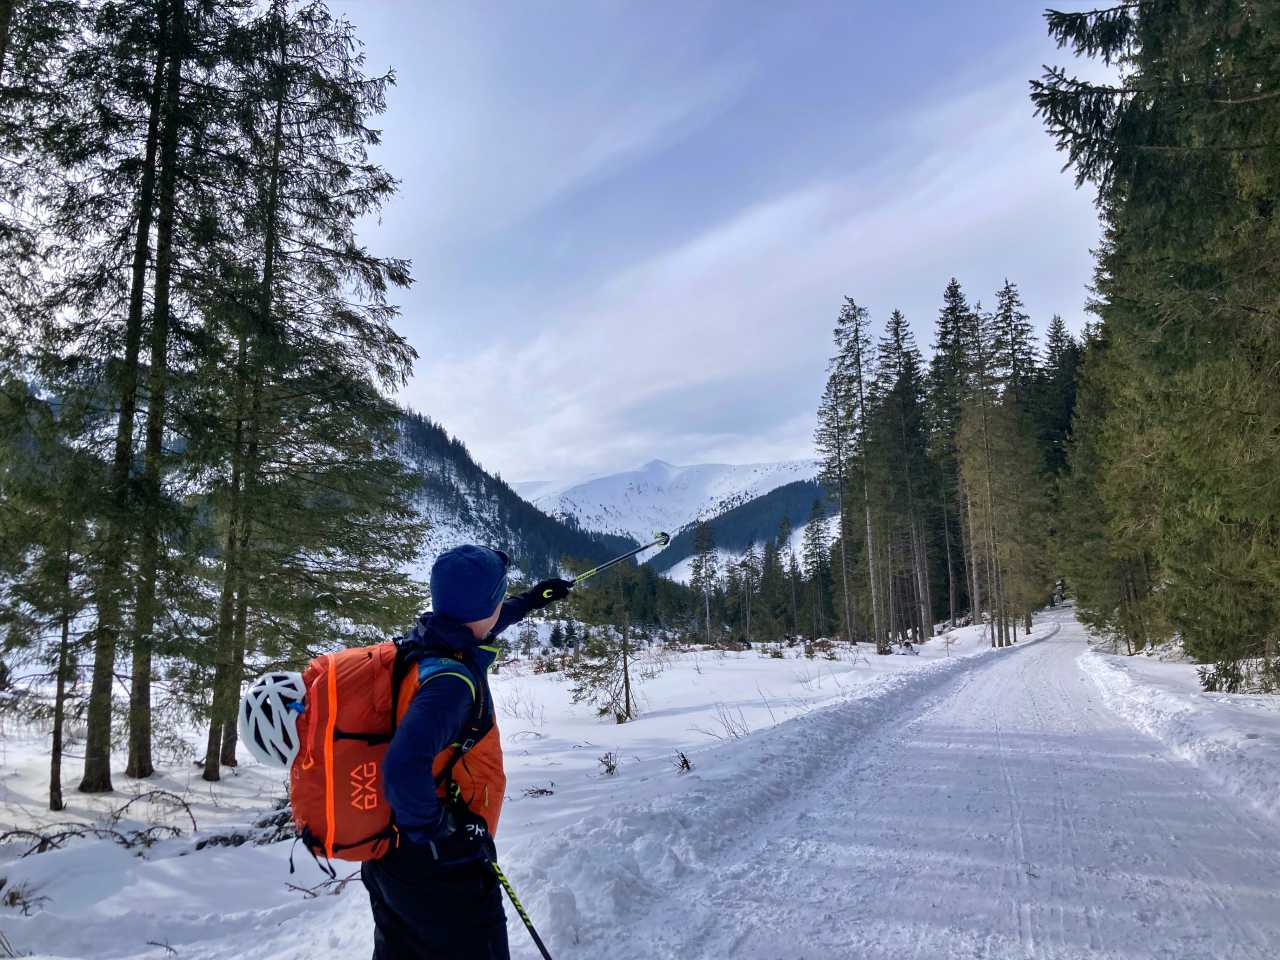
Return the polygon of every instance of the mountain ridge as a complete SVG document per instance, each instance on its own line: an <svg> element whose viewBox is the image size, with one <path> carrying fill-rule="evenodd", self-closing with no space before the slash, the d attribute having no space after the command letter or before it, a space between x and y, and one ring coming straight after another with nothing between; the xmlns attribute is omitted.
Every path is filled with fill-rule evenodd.
<svg viewBox="0 0 1280 960"><path fill-rule="evenodd" d="M660 529L675 535L694 522L718 516L790 483L813 480L817 472L816 461L806 459L763 463L739 464L708 463L680 466L655 457L636 469L564 483L533 481L513 484L513 489L543 511L562 520L575 522L581 529L627 537L642 543Z"/></svg>
<svg viewBox="0 0 1280 960"><path fill-rule="evenodd" d="M520 572L533 579L561 574L561 561L566 557L598 563L633 548L637 543L623 537L583 529L573 517L551 517L522 497L510 485L478 464L463 443L425 415L406 409L401 416L399 446L402 459L421 479L421 491L416 502L419 512L429 522L422 558L413 575L425 580L433 560L443 551L466 542L499 547L509 553Z"/></svg>

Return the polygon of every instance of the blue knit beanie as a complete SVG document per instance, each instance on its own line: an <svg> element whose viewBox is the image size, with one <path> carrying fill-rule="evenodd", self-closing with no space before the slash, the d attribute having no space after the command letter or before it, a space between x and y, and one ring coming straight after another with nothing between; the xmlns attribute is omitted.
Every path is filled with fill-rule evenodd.
<svg viewBox="0 0 1280 960"><path fill-rule="evenodd" d="M493 613L506 594L509 557L500 551L469 544L450 549L438 557L431 570L430 586L433 611L463 624L486 619Z"/></svg>

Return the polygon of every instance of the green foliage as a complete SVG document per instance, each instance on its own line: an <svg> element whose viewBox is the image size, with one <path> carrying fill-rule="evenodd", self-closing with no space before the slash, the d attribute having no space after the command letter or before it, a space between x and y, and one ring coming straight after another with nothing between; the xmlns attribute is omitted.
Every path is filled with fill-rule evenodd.
<svg viewBox="0 0 1280 960"><path fill-rule="evenodd" d="M1051 16L1050 31L1063 45L1125 65L1124 79L1117 87L1070 81L1057 69L1033 86L1033 100L1081 183L1093 182L1107 227L1096 280L1101 333L1084 355L1085 389L1067 453L1072 475L1063 485L1064 514L1072 502L1082 515L1061 538L1063 561L1078 570L1080 602L1098 624L1119 631L1133 648L1175 631L1189 652L1228 679L1235 669L1265 675L1275 660L1280 601L1280 402L1275 386L1280 363L1280 283L1271 267L1280 255L1275 197L1280 194L1280 93L1275 66L1280 47L1273 17L1244 2L1215 4L1133 4L1107 15ZM1086 568L1100 559L1115 576L1109 582Z"/></svg>

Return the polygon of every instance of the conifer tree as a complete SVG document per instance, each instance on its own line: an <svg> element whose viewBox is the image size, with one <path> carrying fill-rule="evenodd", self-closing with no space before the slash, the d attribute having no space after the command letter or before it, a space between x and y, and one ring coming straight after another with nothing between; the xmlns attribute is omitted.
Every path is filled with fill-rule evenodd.
<svg viewBox="0 0 1280 960"><path fill-rule="evenodd" d="M706 643L712 644L711 605L711 597L718 579L718 563L713 533L709 524L704 520L699 520L695 528L694 553L691 563L690 585L701 597L705 621Z"/></svg>
<svg viewBox="0 0 1280 960"><path fill-rule="evenodd" d="M815 442L821 466L819 477L826 489L834 493L842 530L837 543L841 589L841 619L846 640L855 637L854 608L850 586L848 538L844 531L850 515L848 499L857 408L852 393L854 386L846 372L841 357L836 357L830 365L827 384L819 406Z"/></svg>
<svg viewBox="0 0 1280 960"><path fill-rule="evenodd" d="M785 620L787 634L794 634L798 629L799 616L798 599L799 567L792 541L793 537L793 530L790 518L785 516L780 522L777 539L779 558L787 583L787 590L789 601L789 615Z"/></svg>
<svg viewBox="0 0 1280 960"><path fill-rule="evenodd" d="M991 317L993 332L991 347L991 366L1000 371L1004 392L1020 410L1025 409L1033 383L1037 361L1033 328L1016 285L1006 279L996 296L996 308Z"/></svg>
<svg viewBox="0 0 1280 960"><path fill-rule="evenodd" d="M932 634L932 609L926 529L928 525L927 506L932 488L929 472L922 359L904 315L896 309L891 315L879 345L875 393L878 400L872 436L885 479L885 512L899 542L897 548L907 566L907 575L897 591L911 600L903 606L911 611L906 620L912 623L920 639Z"/></svg>
<svg viewBox="0 0 1280 960"><path fill-rule="evenodd" d="M804 572L808 589L808 617L811 641L822 637L828 622L827 614L830 603L830 540L827 529L827 519L820 500L815 500L804 530L803 545Z"/></svg>
<svg viewBox="0 0 1280 960"><path fill-rule="evenodd" d="M930 455L937 474L946 568L949 620L953 629L957 621L957 611L968 592L964 587L965 554L962 537L959 465L956 439L959 431L963 403L966 392L967 368L965 345L965 331L971 312L958 280L952 277L944 292L944 302L936 322L932 357L929 364L927 397Z"/></svg>
<svg viewBox="0 0 1280 960"><path fill-rule="evenodd" d="M1084 607L1142 612L1152 600L1159 614L1136 628L1159 634L1161 620L1178 632L1188 650L1207 663L1206 682L1244 683L1244 671L1263 663L1259 680L1274 673L1280 590L1280 550L1274 532L1280 505L1272 494L1278 463L1272 437L1280 418L1274 379L1280 356L1271 309L1280 288L1268 265L1280 254L1273 199L1280 191L1280 100L1274 68L1280 41L1271 19L1248 4L1130 4L1096 11L1046 14L1051 36L1077 53L1126 64L1118 83L1086 82L1051 67L1033 86L1033 101L1081 184L1093 183L1107 228L1096 283L1105 350L1087 350L1086 378L1102 392L1092 440L1073 429L1071 500L1097 502L1103 510L1091 529L1104 532L1109 556L1123 558L1134 576L1123 579L1127 596L1118 604L1104 583L1079 596ZM1068 535L1071 554L1092 538ZM1144 583L1160 587L1144 599ZM1144 636L1125 633L1136 647Z"/></svg>
<svg viewBox="0 0 1280 960"><path fill-rule="evenodd" d="M378 638L410 617L420 598L400 568L417 552L417 526L410 499L416 483L395 456L397 410L379 392L407 378L414 352L390 324L398 311L386 301L388 290L411 282L405 261L374 256L355 241L356 220L378 209L394 192L395 181L366 155L379 136L367 122L384 108L389 76L366 77L350 24L314 1L294 10L278 0L252 26L246 95L256 108L244 111L243 137L257 163L253 196L245 208L247 240L241 271L254 279L242 308L226 316L226 343L234 345L235 364L222 422L230 471L220 499L226 513L220 598L216 621L214 697L204 776L216 780L220 764L233 758L234 720L250 620L258 617L257 643L302 659L327 638ZM253 590L269 574L276 590Z"/></svg>
<svg viewBox="0 0 1280 960"><path fill-rule="evenodd" d="M1061 316L1054 314L1046 332L1044 364L1038 368L1034 388L1031 412L1035 425L1038 444L1044 454L1044 469L1054 477L1061 475L1066 468L1066 445L1071 429L1071 417L1076 403L1076 380L1080 354L1080 347L1069 333Z"/></svg>
<svg viewBox="0 0 1280 960"><path fill-rule="evenodd" d="M77 404L53 405L34 396L24 381L10 373L0 384L0 629L8 651L23 648L51 667L54 694L50 757L49 810L64 809L61 771L66 710L83 632L81 620L90 600L89 580L93 499L103 488L104 465L82 443L98 414Z"/></svg>
<svg viewBox="0 0 1280 960"><path fill-rule="evenodd" d="M865 459L868 413L868 394L871 384L871 347L867 324L868 312L847 296L835 327L836 367L843 382L848 384L847 396L849 408L850 431L855 443L863 446ZM881 590L876 538L874 534L870 487L865 461L862 470L862 502L865 525L864 553L870 587L871 630L878 652L886 652L888 647L882 624ZM846 528L842 517L842 537Z"/></svg>

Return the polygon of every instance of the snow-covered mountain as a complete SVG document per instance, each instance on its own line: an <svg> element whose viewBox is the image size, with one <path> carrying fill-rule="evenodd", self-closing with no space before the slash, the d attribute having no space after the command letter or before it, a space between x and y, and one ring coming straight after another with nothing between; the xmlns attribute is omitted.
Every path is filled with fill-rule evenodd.
<svg viewBox="0 0 1280 960"><path fill-rule="evenodd" d="M581 529L572 518L553 518L520 497L504 481L490 474L474 461L464 444L425 416L406 412L401 421L400 451L402 459L422 480L417 506L429 525L420 566L411 573L424 580L436 556L451 547L468 542L499 547L510 553L521 572L533 578L555 574L563 556L600 563L635 546L621 537Z"/></svg>
<svg viewBox="0 0 1280 960"><path fill-rule="evenodd" d="M813 480L818 468L813 459L741 465L711 464L676 466L661 460L653 460L638 469L562 485L539 481L514 484L515 490L543 511L563 520L574 521L583 529L628 537L644 543L659 529L674 534L695 521L715 517L790 483Z"/></svg>

